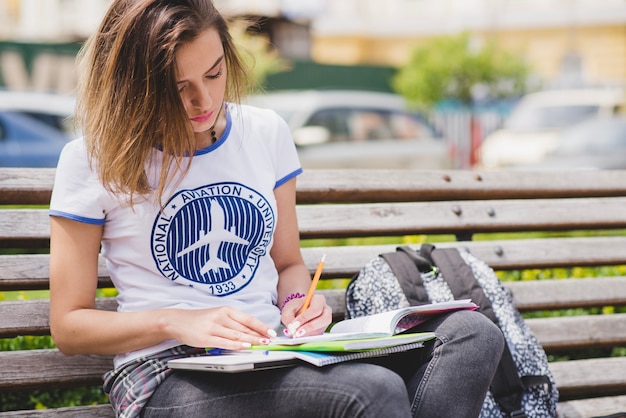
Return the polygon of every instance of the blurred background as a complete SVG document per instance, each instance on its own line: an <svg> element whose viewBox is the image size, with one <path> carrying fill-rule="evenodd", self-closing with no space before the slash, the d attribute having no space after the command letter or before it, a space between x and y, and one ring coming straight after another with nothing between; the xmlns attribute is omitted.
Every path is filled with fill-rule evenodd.
<svg viewBox="0 0 626 418"><path fill-rule="evenodd" d="M537 168L626 169L625 89L626 85L626 0L384 0L215 0L216 5L231 20L236 41L244 48L260 88L246 101L275 109L289 122L304 167L515 169ZM83 42L94 31L111 0L0 0L0 166L54 166L61 148L67 140L78 135L71 122L76 78L74 59Z"/></svg>

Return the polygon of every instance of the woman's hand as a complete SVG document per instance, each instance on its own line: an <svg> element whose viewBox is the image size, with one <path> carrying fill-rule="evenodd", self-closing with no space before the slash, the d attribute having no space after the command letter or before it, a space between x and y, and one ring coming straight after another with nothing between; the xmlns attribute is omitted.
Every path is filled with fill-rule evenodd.
<svg viewBox="0 0 626 418"><path fill-rule="evenodd" d="M306 335L316 335L324 332L332 320L332 309L326 303L325 296L318 294L314 294L309 307L303 312L299 312L304 302L304 298L293 299L287 302L282 310L281 321L287 326L286 331L288 336L299 337Z"/></svg>
<svg viewBox="0 0 626 418"><path fill-rule="evenodd" d="M198 310L173 310L166 320L166 333L173 335L175 339L184 344L195 347L206 347L230 349L236 350L249 347L253 344L268 344L270 338L276 336L276 332L269 326L253 316L229 307L220 307Z"/></svg>

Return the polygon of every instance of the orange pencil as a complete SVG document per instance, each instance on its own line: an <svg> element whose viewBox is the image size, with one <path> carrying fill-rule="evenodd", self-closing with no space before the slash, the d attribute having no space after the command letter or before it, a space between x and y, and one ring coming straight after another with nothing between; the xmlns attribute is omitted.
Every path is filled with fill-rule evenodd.
<svg viewBox="0 0 626 418"><path fill-rule="evenodd" d="M321 258L316 270L312 281L308 291L304 302L298 313L299 314L305 311L309 307L323 269L326 255L324 254Z"/></svg>

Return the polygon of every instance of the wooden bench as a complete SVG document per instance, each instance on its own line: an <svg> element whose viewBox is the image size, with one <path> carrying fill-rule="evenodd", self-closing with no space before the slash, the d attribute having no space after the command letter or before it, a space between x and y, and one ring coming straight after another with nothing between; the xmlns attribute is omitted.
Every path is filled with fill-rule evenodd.
<svg viewBox="0 0 626 418"><path fill-rule="evenodd" d="M425 239L438 245L463 247L498 270L527 270L563 267L626 266L626 171L526 172L412 171L319 171L309 170L298 181L298 212L305 260L312 272L322 253L327 255L323 280L350 278L370 259L380 253L393 250L397 243ZM588 417L626 411L626 357L609 356L612 347L626 347L626 313L596 315L580 314L579 308L626 306L626 273L609 277L595 277L506 282L520 311L571 310L571 315L527 319L528 324L550 355L569 351L581 354L574 360L550 362L560 393L559 414L563 417ZM48 211L42 206L23 207L23 205L47 205L55 171L48 169L0 169L0 205L22 205L2 207L0 211L0 248L18 248L17 254L0 254L0 291L48 289ZM101 384L101 375L111 367L111 358L96 356L64 356L54 349L0 352L0 392ZM0 338L11 338L20 335L49 335L47 300L0 301ZM44 416L113 417L109 404L42 411L0 412L0 416ZM337 319L344 315L344 290L324 290ZM325 246L324 238L347 238L350 246ZM387 244L370 244L354 237L390 237ZM103 262L100 271L100 287L111 287ZM528 238L528 234L509 234L533 231L551 232L550 237ZM600 358L583 358L589 348L602 348ZM104 309L115 309L114 299L101 299L98 305ZM564 237L561 231L581 231L575 235Z"/></svg>

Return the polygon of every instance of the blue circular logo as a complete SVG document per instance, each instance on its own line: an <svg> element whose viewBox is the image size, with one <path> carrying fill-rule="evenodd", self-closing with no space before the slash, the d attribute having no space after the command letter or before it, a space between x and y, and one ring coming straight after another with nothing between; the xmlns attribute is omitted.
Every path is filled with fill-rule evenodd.
<svg viewBox="0 0 626 418"><path fill-rule="evenodd" d="M231 294L243 288L252 280L259 264L260 257L265 255L275 227L275 215L269 203L262 195L247 187L237 183L218 183L191 190L182 190L172 197L154 222L152 234L152 253L157 267L164 277L177 282L200 288L214 295L221 296Z"/></svg>

